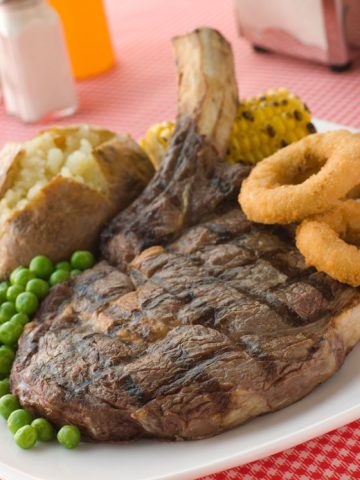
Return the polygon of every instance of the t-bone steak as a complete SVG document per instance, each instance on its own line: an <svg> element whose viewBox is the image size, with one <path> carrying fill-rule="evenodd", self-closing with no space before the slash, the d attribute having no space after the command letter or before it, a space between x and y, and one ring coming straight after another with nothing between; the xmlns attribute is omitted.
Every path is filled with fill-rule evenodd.
<svg viewBox="0 0 360 480"><path fill-rule="evenodd" d="M307 266L294 245L291 228L261 226L247 220L236 203L236 195L249 169L241 164L229 165L223 159L227 141L237 105L237 92L230 46L217 31L200 29L175 40L179 82L178 118L172 144L159 169L143 193L111 222L102 237L103 260L92 269L52 289L33 321L25 327L11 375L11 390L18 395L23 406L59 425L70 423L79 426L85 439L113 441L143 437L157 437L169 439L198 439L220 433L256 416L282 408L300 399L339 370L347 354L360 338L360 295L358 290L341 284Z"/></svg>

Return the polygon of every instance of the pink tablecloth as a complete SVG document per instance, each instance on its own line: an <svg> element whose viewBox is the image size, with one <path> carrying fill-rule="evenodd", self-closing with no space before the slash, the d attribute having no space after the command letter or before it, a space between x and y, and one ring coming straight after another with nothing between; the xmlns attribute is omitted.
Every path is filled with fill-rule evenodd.
<svg viewBox="0 0 360 480"><path fill-rule="evenodd" d="M101 77L79 83L80 108L78 114L64 122L89 122L102 125L123 132L128 132L138 137L145 131L146 127L154 122L173 117L175 113L176 81L170 38L174 35L183 33L199 25L210 25L222 31L233 44L240 92L241 96L254 95L270 88L285 86L302 96L317 117L360 127L360 61L356 62L351 72L339 74L330 73L326 67L280 56L255 54L245 41L238 38L231 0L107 0L107 4L114 44L118 60L116 68ZM40 126L25 126L5 115L0 104L0 143L27 138L38 130Z"/></svg>
<svg viewBox="0 0 360 480"><path fill-rule="evenodd" d="M116 68L101 77L79 83L80 108L78 114L62 123L77 122L89 122L105 126L120 132L128 132L138 138L152 122L173 118L175 113L176 83L170 38L174 35L183 33L199 25L209 25L220 29L233 43L240 92L242 97L257 94L270 88L285 86L300 95L311 108L315 116L360 128L360 61L355 62L352 72L338 74L330 73L326 67L273 55L256 55L246 42L238 38L234 18L232 1L225 0L108 0L107 5L118 63ZM339 480L360 479L360 420L348 426L275 456L226 472L207 477L212 480L236 479L249 480L257 479L312 480L324 479ZM0 142L25 139L38 130L40 126L25 126L6 116L0 105Z"/></svg>

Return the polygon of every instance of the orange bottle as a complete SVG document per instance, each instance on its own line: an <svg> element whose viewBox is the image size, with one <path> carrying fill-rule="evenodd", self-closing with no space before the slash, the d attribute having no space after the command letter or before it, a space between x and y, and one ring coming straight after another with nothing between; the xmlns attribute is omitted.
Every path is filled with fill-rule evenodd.
<svg viewBox="0 0 360 480"><path fill-rule="evenodd" d="M50 2L57 11L61 17L74 74L77 79L82 79L99 74L107 70L113 65L115 61L105 14L103 0L50 0Z"/></svg>

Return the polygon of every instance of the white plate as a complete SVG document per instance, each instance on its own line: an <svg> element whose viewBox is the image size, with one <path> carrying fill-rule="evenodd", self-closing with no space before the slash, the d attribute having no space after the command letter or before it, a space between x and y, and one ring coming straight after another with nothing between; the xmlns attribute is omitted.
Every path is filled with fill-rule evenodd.
<svg viewBox="0 0 360 480"><path fill-rule="evenodd" d="M23 451L16 447L4 421L0 421L0 477L4 480L98 480L102 478L108 480L187 480L249 462L288 448L343 425L360 417L360 350L359 345L349 356L340 371L332 378L301 401L281 411L258 418L245 425L217 437L200 441L176 443L153 441L145 441L113 445L94 445L82 444L77 450L68 451L55 444L39 445L31 451ZM315 121L319 130L335 129L340 127L329 122Z"/></svg>

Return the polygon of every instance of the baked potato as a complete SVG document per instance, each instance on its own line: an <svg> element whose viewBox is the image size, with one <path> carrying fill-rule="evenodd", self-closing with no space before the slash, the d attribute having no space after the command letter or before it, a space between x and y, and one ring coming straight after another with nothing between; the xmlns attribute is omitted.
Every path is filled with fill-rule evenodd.
<svg viewBox="0 0 360 480"><path fill-rule="evenodd" d="M27 265L33 256L40 254L47 255L55 262L68 258L75 249L95 249L101 228L115 213L124 208L138 195L147 184L154 172L151 162L139 146L130 137L117 135L110 131L83 125L71 127L56 127L42 132L32 139L22 144L9 144L0 152L0 278L5 278L17 265Z"/></svg>

